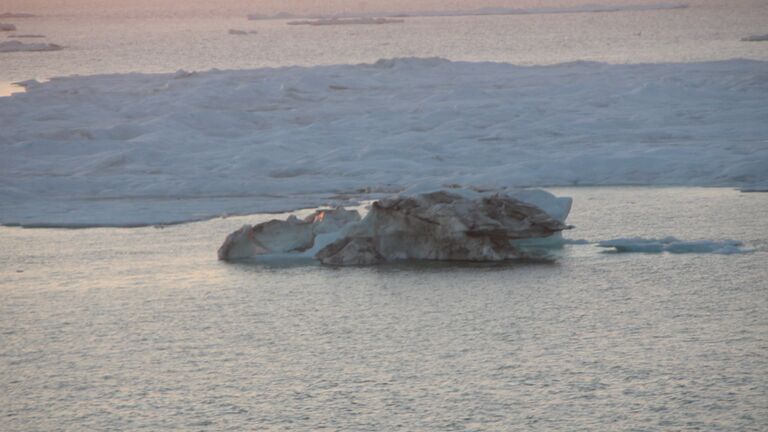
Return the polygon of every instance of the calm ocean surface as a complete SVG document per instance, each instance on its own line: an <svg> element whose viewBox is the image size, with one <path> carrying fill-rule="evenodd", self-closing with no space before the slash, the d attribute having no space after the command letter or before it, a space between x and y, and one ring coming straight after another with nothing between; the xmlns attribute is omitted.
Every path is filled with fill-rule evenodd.
<svg viewBox="0 0 768 432"><path fill-rule="evenodd" d="M157 228L76 230L0 228L0 415L3 431L56 430L526 430L665 430L760 431L768 425L768 195L721 189L653 188L554 189L556 193L575 197L570 237L594 240L624 236L741 239L757 251L741 255L603 253L591 245L566 246L555 263L523 263L504 265L452 265L418 264L336 269L313 265L226 264L215 260L215 252L227 232L267 217L252 216Z"/></svg>

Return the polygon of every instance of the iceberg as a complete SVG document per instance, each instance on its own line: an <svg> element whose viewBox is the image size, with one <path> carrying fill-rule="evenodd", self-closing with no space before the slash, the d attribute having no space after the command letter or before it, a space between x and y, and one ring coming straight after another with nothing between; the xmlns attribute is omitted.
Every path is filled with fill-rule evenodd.
<svg viewBox="0 0 768 432"><path fill-rule="evenodd" d="M674 237L665 237L657 239L631 238L621 238L603 241L598 242L597 246L604 248L612 248L615 252L622 253L630 252L641 253L660 253L665 252L677 254L684 253L700 253L729 254L746 253L754 251L748 248L744 248L742 242L735 240L704 240L686 241L680 240Z"/></svg>
<svg viewBox="0 0 768 432"><path fill-rule="evenodd" d="M530 257L526 250L515 245L518 240L545 239L571 227L563 223L571 204L570 198L559 198L544 191L520 193L519 198L511 194L494 191L480 192L474 190L453 188L420 193L406 193L373 202L364 219L355 211L338 208L334 210L319 210L303 220L292 217L285 221L273 220L254 226L246 225L228 236L218 251L219 260L233 260L280 254L314 258L324 264L341 266L356 265L370 265L395 260L500 261ZM550 215L540 207L520 199L533 198L545 207L556 211L557 215Z"/></svg>

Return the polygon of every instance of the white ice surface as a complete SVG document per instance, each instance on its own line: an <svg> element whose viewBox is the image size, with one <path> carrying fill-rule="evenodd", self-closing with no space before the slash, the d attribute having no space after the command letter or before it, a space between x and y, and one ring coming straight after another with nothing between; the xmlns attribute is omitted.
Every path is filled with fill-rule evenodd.
<svg viewBox="0 0 768 432"><path fill-rule="evenodd" d="M732 254L752 252L754 250L743 247L742 242L734 240L704 240L686 241L680 240L674 237L666 237L658 239L628 238L624 238L602 241L597 244L599 247L610 248L617 252L661 253L661 252L678 253L699 253Z"/></svg>
<svg viewBox="0 0 768 432"><path fill-rule="evenodd" d="M439 187L456 184L490 189L523 186L574 185L701 185L747 187L768 183L768 63L742 60L681 64L613 65L583 62L550 66L522 67L506 64L454 62L438 59L395 59L371 64L166 74L131 74L57 78L45 83L25 81L27 92L0 99L0 223L51 226L140 225L203 219L224 214L283 211L377 197L424 183Z"/></svg>
<svg viewBox="0 0 768 432"><path fill-rule="evenodd" d="M55 51L63 49L60 45L45 43L26 43L15 40L7 41L0 42L0 53L17 52L51 51Z"/></svg>

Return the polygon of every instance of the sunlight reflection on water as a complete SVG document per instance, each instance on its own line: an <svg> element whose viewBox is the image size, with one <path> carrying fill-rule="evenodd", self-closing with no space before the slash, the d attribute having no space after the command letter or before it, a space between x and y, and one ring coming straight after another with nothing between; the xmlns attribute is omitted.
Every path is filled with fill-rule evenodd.
<svg viewBox="0 0 768 432"><path fill-rule="evenodd" d="M24 87L17 85L13 83L5 82L0 82L0 97L9 96L13 94L22 93L26 91Z"/></svg>

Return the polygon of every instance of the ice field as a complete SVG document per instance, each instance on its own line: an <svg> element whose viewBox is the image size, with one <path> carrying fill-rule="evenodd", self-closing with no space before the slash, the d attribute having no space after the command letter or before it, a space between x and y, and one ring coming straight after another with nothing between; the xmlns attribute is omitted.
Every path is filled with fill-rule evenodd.
<svg viewBox="0 0 768 432"><path fill-rule="evenodd" d="M142 73L56 78L48 82L25 81L26 92L0 99L0 144L5 152L0 164L0 222L7 225L80 226L131 226L197 220L228 214L282 211L325 204L343 204L398 191L422 182L490 188L590 185L660 185L762 187L768 183L768 62L743 60L692 63L617 65L589 62L524 67L500 63L454 62L442 59L386 59L370 64L151 74Z"/></svg>

